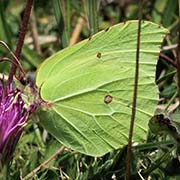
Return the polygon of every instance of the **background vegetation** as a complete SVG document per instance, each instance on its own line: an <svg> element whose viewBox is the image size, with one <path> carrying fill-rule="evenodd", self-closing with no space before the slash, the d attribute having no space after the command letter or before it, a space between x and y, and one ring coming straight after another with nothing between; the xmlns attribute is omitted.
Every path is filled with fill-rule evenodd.
<svg viewBox="0 0 180 180"><path fill-rule="evenodd" d="M138 1L132 0L103 0L99 1L89 0L55 0L49 1L35 0L31 18L22 53L21 62L26 72L31 83L33 83L36 69L43 60L59 50L72 45L86 38L102 29L106 28L114 24L132 19L138 19ZM104 179L124 179L126 158L127 147L115 151L107 154L103 157L95 158L87 156L74 152L69 149L63 149L59 143L38 124L38 118L34 115L30 120L18 144L10 169L11 179L54 179L76 179L81 180L91 179L95 180ZM176 69L173 65L176 59L176 48L178 25L178 1L166 0L151 0L153 1L143 0L143 19L149 20L162 25L170 30L170 34L167 36L161 49L161 53L159 58L156 73L156 81L160 91L160 100L156 111L164 111L169 115L178 123L179 114L177 109L178 105L177 94L177 80ZM180 175L179 146L173 139L165 134L154 134L149 131L146 144L138 145L133 147L133 170L132 179L178 179ZM0 0L0 39L7 43L11 50L15 50L17 40L25 5L25 1L21 0ZM0 72L8 74L10 65L6 62L1 62L0 68ZM9 52L2 46L0 46L0 57L10 57ZM39 166L39 170L32 171ZM46 161L52 155L51 160Z"/></svg>

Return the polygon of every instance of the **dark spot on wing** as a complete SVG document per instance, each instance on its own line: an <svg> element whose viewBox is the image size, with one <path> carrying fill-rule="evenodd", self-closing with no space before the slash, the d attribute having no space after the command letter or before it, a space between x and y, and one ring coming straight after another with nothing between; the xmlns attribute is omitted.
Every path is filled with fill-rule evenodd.
<svg viewBox="0 0 180 180"><path fill-rule="evenodd" d="M113 97L110 95L106 95L104 98L104 103L108 104L112 102Z"/></svg>
<svg viewBox="0 0 180 180"><path fill-rule="evenodd" d="M97 58L101 58L101 53L99 51L96 56Z"/></svg>
<svg viewBox="0 0 180 180"><path fill-rule="evenodd" d="M90 40L92 39L92 36L91 36L87 39Z"/></svg>

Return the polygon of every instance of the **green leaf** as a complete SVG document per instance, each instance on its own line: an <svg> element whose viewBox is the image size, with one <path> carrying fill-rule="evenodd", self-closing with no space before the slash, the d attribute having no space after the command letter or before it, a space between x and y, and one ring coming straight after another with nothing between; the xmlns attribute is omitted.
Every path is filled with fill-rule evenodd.
<svg viewBox="0 0 180 180"><path fill-rule="evenodd" d="M38 53L33 50L32 50L26 45L25 44L22 50L23 55L29 63L33 65L33 66L37 68L42 61L42 56L38 54Z"/></svg>
<svg viewBox="0 0 180 180"><path fill-rule="evenodd" d="M45 61L40 67L37 72L36 83L40 90L40 94L43 100L52 104L48 112L44 112L40 113L40 120L44 127L62 143L66 146L82 153L94 156L100 156L114 149L120 148L127 143L130 123L134 83L134 76L136 53L137 31L138 25L137 21L130 21L125 23L119 24L98 33L90 38L79 43L72 47L67 48L57 53ZM155 82L155 72L160 46L164 36L167 32L167 30L153 23L144 21L142 24L141 31L140 63L138 94L136 114L136 119L135 123L133 141L143 142L146 135L148 121L154 113L158 98L158 91Z"/></svg>

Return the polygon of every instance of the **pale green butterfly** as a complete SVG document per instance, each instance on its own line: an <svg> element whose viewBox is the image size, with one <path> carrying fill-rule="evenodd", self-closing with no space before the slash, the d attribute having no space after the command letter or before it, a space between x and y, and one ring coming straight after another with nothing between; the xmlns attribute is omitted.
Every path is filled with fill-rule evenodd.
<svg viewBox="0 0 180 180"><path fill-rule="evenodd" d="M110 151L121 147L127 144L131 113L134 82L135 59L137 39L137 31L138 25L137 21L129 21L129 22L118 24L96 34L90 38L83 41L71 47L69 47L55 54L46 60L39 68L37 72L36 83L40 90L41 98L45 101L51 103L51 108L40 113L40 120L44 127L62 143L66 146L82 153L94 156L100 156ZM143 142L146 135L148 121L153 115L158 98L158 91L155 82L155 73L158 56L163 38L167 32L167 30L153 23L145 21L141 26L140 64L138 93L136 117L134 132L133 141Z"/></svg>

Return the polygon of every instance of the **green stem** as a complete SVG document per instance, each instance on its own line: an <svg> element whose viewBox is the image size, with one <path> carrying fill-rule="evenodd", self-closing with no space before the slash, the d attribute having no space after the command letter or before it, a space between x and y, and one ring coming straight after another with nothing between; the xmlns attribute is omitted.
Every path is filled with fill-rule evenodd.
<svg viewBox="0 0 180 180"><path fill-rule="evenodd" d="M150 176L148 175L150 174L156 169L159 167L160 167L161 164L167 160L168 160L170 154L175 148L175 146L173 146L169 151L164 154L157 160L152 164L150 168L149 168L140 174L144 177ZM131 179L139 179L139 174L137 173L133 174L132 174L130 178Z"/></svg>
<svg viewBox="0 0 180 180"><path fill-rule="evenodd" d="M165 113L169 107L175 99L177 97L178 93L178 91L176 91L169 101L165 108Z"/></svg>
<svg viewBox="0 0 180 180"><path fill-rule="evenodd" d="M54 0L52 1L55 15L57 23L57 26L58 28L61 41L62 48L64 48L68 46L68 38L66 30L63 16L61 4L60 0Z"/></svg>
<svg viewBox="0 0 180 180"><path fill-rule="evenodd" d="M177 63L177 70L178 84L177 83L178 87L178 93L179 103L180 101L180 0L178 0L179 6L179 14L178 29L178 43L176 51Z"/></svg>
<svg viewBox="0 0 180 180"><path fill-rule="evenodd" d="M0 170L0 180L9 180L10 178L10 167L8 162L7 165L6 163L3 167L1 172Z"/></svg>
<svg viewBox="0 0 180 180"><path fill-rule="evenodd" d="M92 35L98 32L99 31L98 18L98 5L99 1L95 0L88 0L89 12L89 21L90 31L90 35Z"/></svg>
<svg viewBox="0 0 180 180"><path fill-rule="evenodd" d="M70 0L66 0L66 27L67 31L68 43L69 41L71 30L71 1Z"/></svg>

